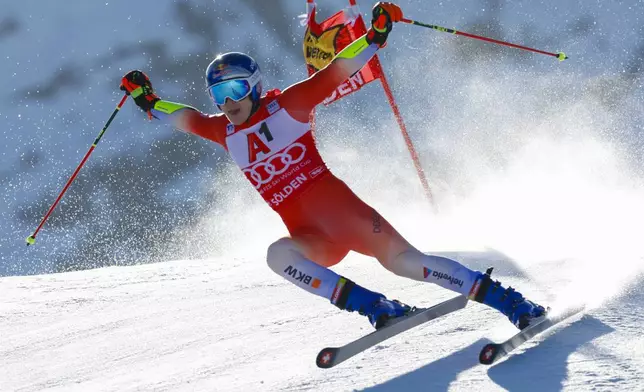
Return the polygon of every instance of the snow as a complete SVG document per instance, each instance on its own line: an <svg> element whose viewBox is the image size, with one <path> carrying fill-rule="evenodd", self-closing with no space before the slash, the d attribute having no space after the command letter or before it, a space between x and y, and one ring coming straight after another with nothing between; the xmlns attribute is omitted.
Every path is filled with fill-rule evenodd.
<svg viewBox="0 0 644 392"><path fill-rule="evenodd" d="M500 340L512 334L514 327L497 313L473 302L462 310L391 339L331 370L316 368L315 355L323 347L341 344L371 331L367 320L359 315L342 312L319 298L314 298L269 273L262 260L220 258L201 261L179 261L139 266L105 268L78 272L0 279L0 335L3 341L0 351L0 389L26 391L181 391L372 390L381 391L442 390L459 391L641 390L644 386L644 341L639 328L644 319L644 291L641 286L606 305L572 318L491 369L477 364L478 351L487 342ZM373 280L376 264L365 257L352 256L339 268L358 281L371 280L374 286L425 307L454 295L445 290L381 273ZM534 287L508 263L499 267L515 275L496 277L534 292ZM475 265L500 256L489 252L459 253L458 260Z"/></svg>

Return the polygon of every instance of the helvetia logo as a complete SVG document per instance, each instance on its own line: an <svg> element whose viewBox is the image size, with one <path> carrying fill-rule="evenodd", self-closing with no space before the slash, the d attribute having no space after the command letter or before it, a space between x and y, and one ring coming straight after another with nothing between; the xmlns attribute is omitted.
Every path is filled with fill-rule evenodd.
<svg viewBox="0 0 644 392"><path fill-rule="evenodd" d="M437 271L433 271L425 267L424 268L424 276L426 279L431 275L432 278L435 278L435 280L446 280L450 282L450 284L454 285L458 285L460 287L464 286L463 285L463 281L452 276L448 274Z"/></svg>

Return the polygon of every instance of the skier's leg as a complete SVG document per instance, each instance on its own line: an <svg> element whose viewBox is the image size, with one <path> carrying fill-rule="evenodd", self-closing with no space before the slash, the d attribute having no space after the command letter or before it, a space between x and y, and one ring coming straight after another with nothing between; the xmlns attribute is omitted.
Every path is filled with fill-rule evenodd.
<svg viewBox="0 0 644 392"><path fill-rule="evenodd" d="M504 289L499 282L493 282L490 276L470 269L455 260L439 256L423 254L403 238L393 226L374 209L369 206L352 193L345 192L334 198L335 209L332 218L325 221L325 230L332 234L332 239L340 239L351 249L364 254L376 257L383 266L397 275L420 281L431 282L499 310L521 329L529 324L531 319L541 316L544 312L544 308L524 298L521 294L510 287Z"/></svg>
<svg viewBox="0 0 644 392"><path fill-rule="evenodd" d="M546 311L543 307L524 298L521 293L515 291L512 287L504 288L499 281L492 281L489 274L471 270L456 261L443 257L424 254L413 247L397 256L389 265L390 270L398 275L421 281L428 281L467 296L472 300L482 303L500 311L509 318L511 322L521 329L527 327L533 319L541 316Z"/></svg>
<svg viewBox="0 0 644 392"><path fill-rule="evenodd" d="M482 303L502 312L514 324L521 329L529 326L532 320L543 315L545 311L543 307L524 298L521 293L515 291L512 287L504 288L499 281L492 281L490 275L472 270L454 260L439 256L425 254L410 246L409 249L399 254L392 260L381 260L382 264L397 275L420 281L425 281L437 284L444 288L467 296L472 300Z"/></svg>
<svg viewBox="0 0 644 392"><path fill-rule="evenodd" d="M381 215L347 188L344 191L340 190L332 197L334 208L325 213L326 220L321 221L321 228L330 235L333 240L357 252L374 257L387 269L398 275L420 281L427 281L461 294L468 295L476 280L482 274L466 267L454 260L443 257L423 254L413 246Z"/></svg>
<svg viewBox="0 0 644 392"><path fill-rule="evenodd" d="M424 254L412 246L392 259L380 261L384 266L397 275L420 281L424 281L437 284L442 287L460 294L466 295L470 295L472 287L482 274L478 271L471 270L457 261L444 257L433 255Z"/></svg>
<svg viewBox="0 0 644 392"><path fill-rule="evenodd" d="M327 299L341 309L358 312L369 317L370 322L378 329L388 317L396 317L409 311L409 307L401 306L386 301L383 295L366 289L322 266L312 261L318 259L327 263L331 263L336 260L330 260L325 256L329 254L329 248L333 249L333 244L324 245L326 241L321 238L312 235L302 238L283 238L270 245L267 254L267 261L270 268L276 273L297 286L311 293ZM334 251L330 253L344 256L349 251Z"/></svg>
<svg viewBox="0 0 644 392"><path fill-rule="evenodd" d="M282 238L270 245L267 252L267 263L274 272L303 289L311 293L331 300L335 288L341 276L329 269L311 260L317 259L325 264L329 264L334 260L327 258L323 251L328 251L331 247L324 249L321 239L317 239L309 235L306 240L297 241L291 238Z"/></svg>
<svg viewBox="0 0 644 392"><path fill-rule="evenodd" d="M437 284L442 287L467 296L473 300L489 306L499 311L509 318L512 323L521 329L529 326L532 321L545 313L545 309L541 306L524 298L522 294L511 287L504 288L499 281L492 281L490 275L472 270L454 260L439 256L425 254L410 245L406 250L391 258L390 251L394 246L390 245L386 247L386 252L381 251L382 243L389 241L397 243L396 248L402 247L403 243L393 235L389 238L380 240L373 243L371 252L375 254L382 265L397 275L420 281L425 281ZM383 218L383 226L387 224Z"/></svg>

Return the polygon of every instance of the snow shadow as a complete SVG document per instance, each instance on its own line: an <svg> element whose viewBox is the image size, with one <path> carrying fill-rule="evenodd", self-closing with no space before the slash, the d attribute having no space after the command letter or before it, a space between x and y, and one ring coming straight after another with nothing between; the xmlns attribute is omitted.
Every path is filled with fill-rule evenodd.
<svg viewBox="0 0 644 392"><path fill-rule="evenodd" d="M615 330L592 316L585 316L580 319L560 329L543 341L520 354L511 356L488 370L488 375L492 381L509 391L533 392L554 391L561 390L563 381L567 378L567 360L570 354L597 338ZM446 391L460 373L477 366L485 366L478 363L478 356L482 347L491 341L487 339L480 339L470 345L456 352L406 374L402 375L380 384L363 390L373 392L424 391Z"/></svg>
<svg viewBox="0 0 644 392"><path fill-rule="evenodd" d="M592 316L586 316L557 331L539 344L528 349L520 355L511 356L488 370L489 378L500 386L510 391L524 391L528 392L557 391L561 390L567 377L567 361L570 354L576 351L582 346L597 338L614 331L615 330Z"/></svg>
<svg viewBox="0 0 644 392"><path fill-rule="evenodd" d="M481 348L490 341L486 339L480 339L470 345L460 350L409 373L400 376L380 384L363 390L364 391L393 392L406 391L443 391L448 390L450 385L456 378L458 374L473 367L478 366L478 355Z"/></svg>

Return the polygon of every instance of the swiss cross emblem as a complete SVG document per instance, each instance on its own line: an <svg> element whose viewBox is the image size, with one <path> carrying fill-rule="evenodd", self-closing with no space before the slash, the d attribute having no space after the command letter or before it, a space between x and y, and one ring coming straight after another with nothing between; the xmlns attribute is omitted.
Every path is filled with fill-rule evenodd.
<svg viewBox="0 0 644 392"><path fill-rule="evenodd" d="M330 362L331 358L331 354L329 353L325 353L321 358L322 363L327 364Z"/></svg>

